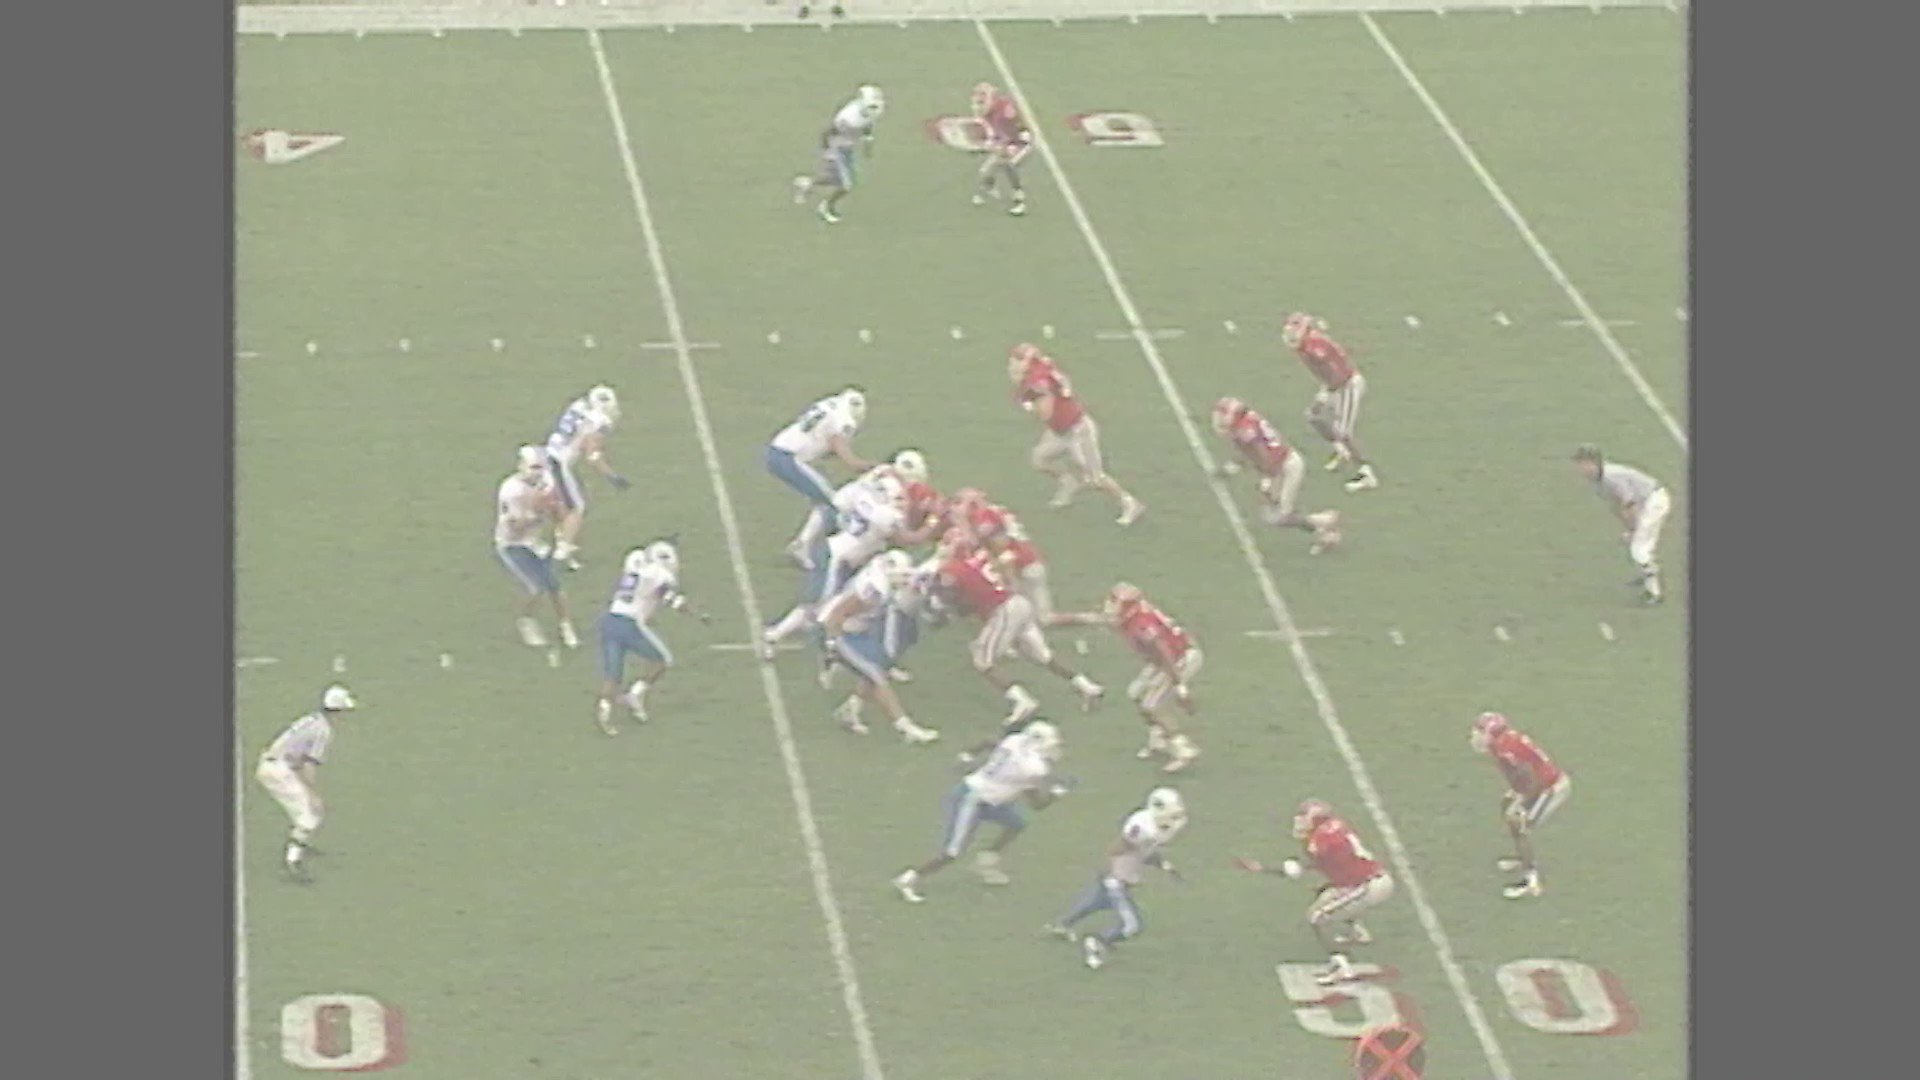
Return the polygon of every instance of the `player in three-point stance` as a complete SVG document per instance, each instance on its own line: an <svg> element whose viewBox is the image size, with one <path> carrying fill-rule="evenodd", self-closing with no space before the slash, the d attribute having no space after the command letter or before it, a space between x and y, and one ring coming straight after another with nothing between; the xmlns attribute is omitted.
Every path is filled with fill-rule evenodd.
<svg viewBox="0 0 1920 1080"><path fill-rule="evenodd" d="M924 900L918 886L963 854L978 824L985 821L998 825L1001 831L989 847L976 856L976 871L988 885L1005 885L1010 881L1001 865L1001 855L1026 827L1026 819L1017 803L1024 797L1035 810L1043 809L1068 790L1069 784L1054 773L1063 751L1063 740L1056 726L1037 717L1020 729L1003 737L985 763L967 774L947 796L944 805L942 844L937 854L923 865L905 870L890 882L903 898L916 904Z"/></svg>
<svg viewBox="0 0 1920 1080"><path fill-rule="evenodd" d="M1656 551L1664 523L1671 511L1671 499L1664 485L1642 470L1607 459L1596 446L1579 447L1573 456L1576 466L1610 505L1623 526L1628 555L1639 573L1632 584L1640 587L1644 603L1659 604L1664 597Z"/></svg>
<svg viewBox="0 0 1920 1080"><path fill-rule="evenodd" d="M1523 874L1521 880L1502 889L1504 897L1517 900L1541 896L1543 890L1531 834L1564 804L1571 791L1571 777L1551 761L1547 754L1499 713L1484 712L1475 720L1470 735L1470 744L1475 751L1491 757L1506 781L1507 789L1501 797L1501 816L1514 844L1515 856L1498 859L1499 869Z"/></svg>
<svg viewBox="0 0 1920 1080"><path fill-rule="evenodd" d="M520 446L516 471L501 482L497 495L497 515L494 540L497 557L528 595L516 624L524 645L543 649L548 642L533 612L543 597L549 602L558 621L559 638L567 648L578 648L579 639L571 620L563 589L549 559L551 548L543 533L563 508L546 467L546 459L539 446Z"/></svg>
<svg viewBox="0 0 1920 1080"><path fill-rule="evenodd" d="M1356 437L1357 420L1367 384L1364 376L1356 370L1347 350L1326 335L1327 322L1302 312L1287 316L1281 332L1284 343L1296 352L1321 387L1305 414L1312 427L1334 447L1334 454L1324 467L1330 472L1348 466L1358 466L1355 475L1345 483L1346 491L1357 492L1379 487L1379 479Z"/></svg>
<svg viewBox="0 0 1920 1080"><path fill-rule="evenodd" d="M983 82L976 85L971 94L972 111L985 127L987 146L972 203L977 206L1002 197L999 184L1004 178L1011 200L1007 213L1018 216L1026 213L1026 194L1019 173L1019 167L1033 148L1033 135L1011 95L1001 93L991 83Z"/></svg>
<svg viewBox="0 0 1920 1080"><path fill-rule="evenodd" d="M875 465L853 453L851 440L866 418L867 402L863 392L852 387L810 404L797 418L774 435L764 453L764 464L771 475L810 501L810 511L799 532L787 547L787 552L803 569L814 570L816 562L809 553L811 538L824 537L837 514L834 504L835 491L813 464L830 453L858 475Z"/></svg>
<svg viewBox="0 0 1920 1080"><path fill-rule="evenodd" d="M831 501L832 511L827 513L809 513L796 537L789 544L788 551L803 567L812 568L807 564L824 564L825 554L821 546L831 532L840 528L841 516L854 510L856 501L881 488L879 482L884 476L896 479L909 486L910 497L914 483L925 484L929 476L928 465L923 454L915 449L901 449L890 459L872 465L853 479L834 490Z"/></svg>
<svg viewBox="0 0 1920 1080"><path fill-rule="evenodd" d="M1192 635L1147 599L1138 587L1121 581L1112 587L1099 612L1061 615L1060 622L1110 626L1146 663L1127 689L1128 698L1135 703L1147 726L1147 742L1135 756L1145 761L1160 753L1168 755L1163 772L1181 772L1201 754L1166 703L1169 697L1190 715L1196 711L1189 685L1203 664L1203 654Z"/></svg>
<svg viewBox="0 0 1920 1080"><path fill-rule="evenodd" d="M938 740L938 731L921 727L912 721L892 686L892 674L899 659L918 637L918 627L914 612L914 568L910 557L901 550L886 551L865 565L848 586L823 605L819 619L829 654L853 673L858 682L854 691L834 712L836 720L853 733L865 735L869 730L859 716L865 700L874 700L887 713L895 730L910 744L925 744Z"/></svg>
<svg viewBox="0 0 1920 1080"><path fill-rule="evenodd" d="M1335 816L1328 805L1315 798L1300 803L1293 821L1293 836L1303 844L1303 852L1326 880L1308 909L1307 921L1329 956L1329 965L1315 977L1322 986L1351 980L1355 974L1346 950L1372 942L1371 934L1358 920L1363 913L1393 896L1394 880L1367 849L1349 824ZM1250 859L1236 858L1236 866L1254 873L1273 872L1293 880L1306 873L1300 859L1288 858L1272 869Z"/></svg>
<svg viewBox="0 0 1920 1080"><path fill-rule="evenodd" d="M1057 659L1045 637L1032 602L1013 588L993 555L962 529L951 529L940 545L938 583L944 598L951 598L953 608L982 620L981 628L970 646L974 670L1003 693L1011 709L1002 724L1011 728L1036 714L1040 704L1024 687L998 669L999 660L1016 652L1070 684L1081 697L1083 709L1091 711L1104 696L1104 689L1084 674L1067 667Z"/></svg>
<svg viewBox="0 0 1920 1080"><path fill-rule="evenodd" d="M816 207L816 214L830 225L839 222L838 205L855 184L855 147L861 145L870 156L874 140L874 126L884 110L884 97L878 86L860 85L855 96L837 111L820 137L819 170L815 176L796 176L793 181L793 197L796 204L804 203L810 194L817 190L827 192Z"/></svg>
<svg viewBox="0 0 1920 1080"><path fill-rule="evenodd" d="M282 866L290 880L305 884L311 880L304 859L310 853L318 854L310 840L323 821L324 805L317 787L317 767L324 763L333 735L333 720L358 706L345 686L333 685L324 690L319 709L295 720L263 752L256 769L256 778L292 820Z"/></svg>
<svg viewBox="0 0 1920 1080"><path fill-rule="evenodd" d="M1120 502L1119 525L1131 525L1144 513L1145 505L1126 490L1106 471L1098 429L1059 364L1031 343L1021 343L1011 350L1008 371L1019 407L1035 414L1043 423L1043 435L1030 454L1033 468L1054 478L1058 486L1048 505L1057 508L1066 507L1082 486L1093 486Z"/></svg>
<svg viewBox="0 0 1920 1080"><path fill-rule="evenodd" d="M605 439L621 417L617 394L609 386L598 385L568 405L557 419L546 443L548 473L565 510L556 531L555 561L570 569L579 570L577 538L583 525L587 502L579 467L583 461L594 466L616 489L625 490L631 485L609 465L604 452Z"/></svg>
<svg viewBox="0 0 1920 1080"><path fill-rule="evenodd" d="M1211 415L1214 431L1229 442L1259 477L1258 489L1263 501L1263 520L1276 527L1299 529L1312 534L1309 554L1317 554L1340 543L1339 512L1330 510L1302 514L1295 509L1306 469L1303 458L1263 416L1238 398L1224 397L1218 400ZM1219 468L1220 476L1234 476L1240 469L1239 463L1228 458Z"/></svg>
<svg viewBox="0 0 1920 1080"><path fill-rule="evenodd" d="M1157 867L1180 881L1180 875L1163 851L1187 824L1188 814L1180 793L1172 787L1159 787L1149 793L1145 806L1132 812L1122 823L1119 837L1107 848L1102 870L1061 919L1046 928L1057 937L1081 941L1085 964L1095 971L1105 965L1112 950L1122 942L1141 935L1145 926L1131 891L1142 882L1146 867ZM1118 923L1104 931L1081 938L1073 927L1084 918L1103 910L1115 912Z"/></svg>
<svg viewBox="0 0 1920 1080"><path fill-rule="evenodd" d="M678 590L679 557L674 543L659 539L628 553L607 610L598 625L602 679L597 703L596 722L606 736L620 733L613 720L613 705L616 699L626 706L637 720L646 722L645 696L673 664L672 652L649 624L662 605L676 611L690 611L704 623L711 621L707 615L693 610L686 596ZM639 656L643 673L623 692L620 687L628 654Z"/></svg>

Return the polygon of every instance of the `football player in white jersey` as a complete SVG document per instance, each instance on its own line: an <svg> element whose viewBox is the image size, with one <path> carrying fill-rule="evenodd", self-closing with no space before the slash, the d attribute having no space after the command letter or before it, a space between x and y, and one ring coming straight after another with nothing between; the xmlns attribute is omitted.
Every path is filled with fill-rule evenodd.
<svg viewBox="0 0 1920 1080"><path fill-rule="evenodd" d="M549 557L552 549L545 533L560 511L560 503L547 472L545 455L540 447L525 445L518 450L518 468L501 483L497 495L497 512L494 541L497 557L528 595L517 622L521 640L529 647L544 648L548 643L534 612L543 597L548 600L558 621L558 634L566 648L578 648L579 640L569 614L566 599Z"/></svg>
<svg viewBox="0 0 1920 1080"><path fill-rule="evenodd" d="M820 620L829 657L849 668L860 682L853 693L836 710L834 716L847 730L864 735L869 730L859 717L863 700L874 699L891 719L893 728L910 744L920 745L937 741L939 733L913 723L891 684L890 671L917 637L918 630L911 612L914 569L910 558L904 551L890 550L871 560L854 578L850 585L823 605Z"/></svg>
<svg viewBox="0 0 1920 1080"><path fill-rule="evenodd" d="M774 648L787 638L817 620L823 605L837 595L861 568L907 533L906 523L908 507L906 488L896 477L884 476L877 478L873 488L857 491L851 508L839 514L839 530L826 540L824 565L816 559L816 568L810 572L805 595L787 614L763 632L763 657L771 658Z"/></svg>
<svg viewBox="0 0 1920 1080"><path fill-rule="evenodd" d="M875 465L853 453L851 440L866 418L867 402L863 391L852 387L815 402L772 437L764 453L764 465L773 476L810 502L809 520L786 550L805 569L814 569L818 561L810 548L800 546L805 536L825 537L825 528L835 517L834 490L813 464L830 453L855 473L864 472Z"/></svg>
<svg viewBox="0 0 1920 1080"><path fill-rule="evenodd" d="M612 717L615 698L627 706L637 720L646 722L645 693L659 682L673 662L671 651L649 624L661 606L694 613L704 623L710 621L708 616L694 610L678 586L679 557L674 543L660 539L628 553L607 610L600 618L599 631L602 681L597 706L597 724L609 736L619 734ZM642 675L622 693L626 656L631 653L641 658Z"/></svg>
<svg viewBox="0 0 1920 1080"><path fill-rule="evenodd" d="M824 512L811 512L803 523L801 530L788 547L788 552L798 560L804 555L809 557L802 563L819 561L812 558L831 527L838 523L838 515L853 509L854 502L861 492L877 491L879 478L891 476L898 479L906 486L929 483L929 469L924 455L913 449L902 449L889 460L875 464L855 478L835 490L832 497L833 517ZM931 537L931 532L910 541L905 546L911 546Z"/></svg>
<svg viewBox="0 0 1920 1080"><path fill-rule="evenodd" d="M1067 940L1081 940L1086 966L1096 970L1104 965L1111 950L1121 942L1140 935L1145 924L1130 891L1141 883L1147 867L1159 868L1177 879L1181 877L1163 851L1187 824L1187 810L1177 789L1162 786L1151 791L1144 806L1130 814L1123 822L1119 837L1108 847L1103 865L1094 882L1080 895L1069 912L1046 929ZM1084 918L1103 910L1114 912L1119 922L1111 928L1081 939L1073 927Z"/></svg>
<svg viewBox="0 0 1920 1080"><path fill-rule="evenodd" d="M825 192L825 197L816 205L816 213L829 224L839 222L838 208L840 201L854 185L856 175L854 149L857 144L863 144L867 154L871 155L874 139L874 126L885 109L884 95L876 85L860 85L855 96L836 112L820 138L818 173L812 177L801 175L793 179L793 199L796 204L803 204L811 193L817 190Z"/></svg>
<svg viewBox="0 0 1920 1080"><path fill-rule="evenodd" d="M593 465L615 488L624 490L630 485L607 461L603 447L606 437L621 417L617 394L607 385L598 385L568 405L557 419L546 443L547 464L556 490L565 510L556 533L554 560L571 569L579 569L577 538L583 524L587 501L579 470L582 462Z"/></svg>
<svg viewBox="0 0 1920 1080"><path fill-rule="evenodd" d="M1068 791L1069 784L1054 771L1063 751L1063 741L1056 726L1037 717L1018 731L1004 737L984 764L966 775L944 801L943 841L939 852L925 864L903 871L890 882L907 902L922 903L921 883L961 856L980 821L991 821L1000 827L1000 834L976 859L976 868L984 883L1001 886L1010 882L1001 865L1001 855L1026 827L1026 819L1017 803L1024 797L1037 811Z"/></svg>
<svg viewBox="0 0 1920 1080"><path fill-rule="evenodd" d="M345 686L335 685L324 690L319 709L295 720L264 750L256 768L256 779L291 818L291 826L283 863L287 876L303 885L311 880L304 863L305 855L320 853L312 844L312 835L323 823L324 805L317 787L317 769L325 760L331 744L334 720L357 707L357 703Z"/></svg>

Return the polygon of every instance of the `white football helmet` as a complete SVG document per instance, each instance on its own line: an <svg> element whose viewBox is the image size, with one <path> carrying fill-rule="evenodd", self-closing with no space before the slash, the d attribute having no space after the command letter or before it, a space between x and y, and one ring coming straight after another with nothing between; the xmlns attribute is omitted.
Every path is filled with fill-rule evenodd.
<svg viewBox="0 0 1920 1080"><path fill-rule="evenodd" d="M1027 744L1039 753L1042 757L1051 762L1058 761L1063 751L1063 740L1059 729L1049 721L1038 720L1029 724L1022 732Z"/></svg>
<svg viewBox="0 0 1920 1080"><path fill-rule="evenodd" d="M1303 840L1322 823L1333 818L1333 812L1329 805L1319 799L1307 799L1300 803L1293 818L1292 831L1295 839Z"/></svg>
<svg viewBox="0 0 1920 1080"><path fill-rule="evenodd" d="M929 479L928 466L924 455L917 450L907 449L896 454L892 461L895 474L909 484L914 482L925 483Z"/></svg>
<svg viewBox="0 0 1920 1080"><path fill-rule="evenodd" d="M997 90L990 82L982 82L976 84L970 95L970 102L972 110L975 116L984 116L989 110L997 95Z"/></svg>
<svg viewBox="0 0 1920 1080"><path fill-rule="evenodd" d="M1328 324L1322 319L1303 312L1290 314L1283 323L1282 334L1283 342L1289 347L1297 349L1309 332L1327 330Z"/></svg>
<svg viewBox="0 0 1920 1080"><path fill-rule="evenodd" d="M1489 711L1481 714L1477 717L1470 731L1470 746L1477 752L1485 753L1491 746L1495 738L1509 729L1510 725L1506 717L1496 712Z"/></svg>
<svg viewBox="0 0 1920 1080"><path fill-rule="evenodd" d="M878 85L868 84L858 87L857 98L865 111L871 115L877 117L883 112L885 107L884 96Z"/></svg>
<svg viewBox="0 0 1920 1080"><path fill-rule="evenodd" d="M874 478L872 486L875 496L882 502L893 507L904 514L908 508L906 484L898 477L887 472Z"/></svg>
<svg viewBox="0 0 1920 1080"><path fill-rule="evenodd" d="M671 572L677 573L679 566L679 559L676 547L670 541L658 540L649 544L643 551L648 560L664 567Z"/></svg>
<svg viewBox="0 0 1920 1080"><path fill-rule="evenodd" d="M1176 831L1184 826L1187 820L1187 811L1179 791L1171 787L1159 787L1149 793L1146 806L1156 825L1164 831Z"/></svg>
<svg viewBox="0 0 1920 1080"><path fill-rule="evenodd" d="M911 588L914 575L914 565L910 556L904 551L894 549L883 553L877 558L889 592L896 594L903 593Z"/></svg>
<svg viewBox="0 0 1920 1080"><path fill-rule="evenodd" d="M1113 586L1103 603L1103 613L1110 618L1121 618L1128 614L1144 600L1144 594L1138 587L1121 581Z"/></svg>
<svg viewBox="0 0 1920 1080"><path fill-rule="evenodd" d="M529 482L535 482L545 474L546 466L545 455L541 448L531 445L523 445L518 448L516 475Z"/></svg>
<svg viewBox="0 0 1920 1080"><path fill-rule="evenodd" d="M636 548L628 553L624 560L622 569L624 574L632 575L640 573L653 563L647 548Z"/></svg>
<svg viewBox="0 0 1920 1080"><path fill-rule="evenodd" d="M1020 343L1013 347L1009 352L1008 371L1010 380L1017 383L1024 378L1031 365L1035 362L1044 359L1045 355L1039 347L1030 343Z"/></svg>
<svg viewBox="0 0 1920 1080"><path fill-rule="evenodd" d="M588 405L605 416L610 423L617 422L620 417L620 408L617 396L613 389L603 384L593 387L587 394Z"/></svg>
<svg viewBox="0 0 1920 1080"><path fill-rule="evenodd" d="M841 392L839 396L851 417L856 427L864 423L867 412L867 401L863 391L857 388L849 387Z"/></svg>

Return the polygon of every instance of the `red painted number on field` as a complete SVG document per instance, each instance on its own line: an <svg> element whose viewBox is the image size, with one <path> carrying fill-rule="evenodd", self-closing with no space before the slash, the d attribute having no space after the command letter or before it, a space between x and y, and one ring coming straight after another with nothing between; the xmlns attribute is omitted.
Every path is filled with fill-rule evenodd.
<svg viewBox="0 0 1920 1080"><path fill-rule="evenodd" d="M305 996L287 1004L281 1013L281 1043L283 1060L296 1067L313 1071L368 1072L395 1067L405 1061L404 1027L401 1012L369 996L356 994L321 994Z"/></svg>
<svg viewBox="0 0 1920 1080"><path fill-rule="evenodd" d="M1160 148L1166 143L1154 121L1141 114L1122 111L1103 111L1079 114L1069 117L1069 125L1091 145L1106 148Z"/></svg>
<svg viewBox="0 0 1920 1080"><path fill-rule="evenodd" d="M987 130L983 122L976 118L967 116L940 116L926 122L926 129L930 138L952 149L970 153L982 153L988 149L989 143Z"/></svg>

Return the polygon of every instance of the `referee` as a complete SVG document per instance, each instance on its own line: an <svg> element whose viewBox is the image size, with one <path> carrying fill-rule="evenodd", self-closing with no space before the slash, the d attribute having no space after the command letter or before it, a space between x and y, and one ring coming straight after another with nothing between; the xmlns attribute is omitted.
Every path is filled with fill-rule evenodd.
<svg viewBox="0 0 1920 1080"><path fill-rule="evenodd" d="M1587 444L1574 451L1573 460L1583 475L1594 484L1598 494L1609 503L1622 524L1629 557L1639 573L1632 583L1641 589L1643 602L1651 605L1660 603L1664 596L1655 552L1662 528L1671 510L1671 499L1665 486L1643 470L1606 459L1599 448Z"/></svg>

